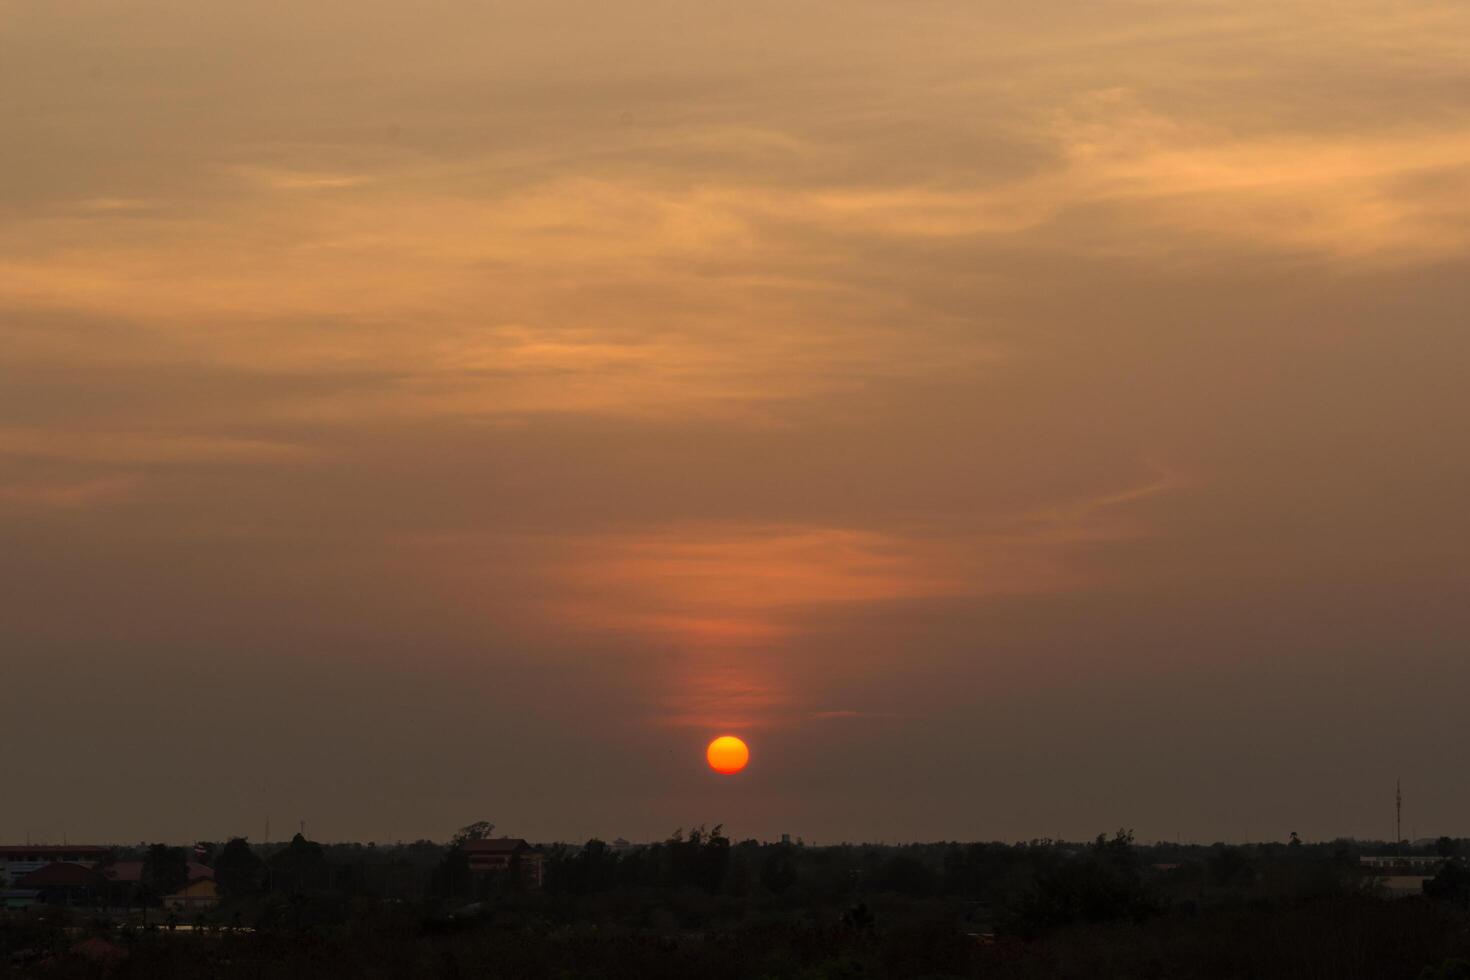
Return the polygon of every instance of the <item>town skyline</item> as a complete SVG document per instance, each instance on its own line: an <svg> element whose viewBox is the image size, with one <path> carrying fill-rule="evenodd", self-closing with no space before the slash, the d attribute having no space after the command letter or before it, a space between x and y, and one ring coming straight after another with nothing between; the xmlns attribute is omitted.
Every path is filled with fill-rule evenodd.
<svg viewBox="0 0 1470 980"><path fill-rule="evenodd" d="M1396 780L1393 802L1393 833L1380 837L1370 833L1318 835L1293 829L1278 837L1252 838L1248 833L1240 838L1193 839L1178 831L1171 837L1138 838L1142 843L1154 845L1241 845L1283 843L1292 840L1315 842L1346 841L1363 844L1380 843L1391 849L1401 844L1416 847L1432 846L1436 841L1462 839L1456 828L1446 828L1446 833L1419 834L1411 810L1409 823L1404 823L1402 783ZM212 841L217 842L239 838L263 846L277 845L298 836L313 839L308 833L309 821L302 818L273 834L270 817L266 817L259 836L241 831L209 834L188 834L162 842L174 847ZM820 841L815 837L785 830L772 835L741 834L737 827L728 828L741 839L755 839L763 842L856 845L866 844L895 845L941 841L949 838L888 839L859 837ZM578 843L594 839L618 846L642 846L668 839L669 834L656 834L646 838L630 839L621 833L608 833L604 831L558 838L521 834L523 838L540 843ZM455 836L446 832L440 836L422 835L413 838L363 837L355 839L322 837L330 843L380 843L386 846L401 846L419 841L449 840ZM44 839L44 835L33 840L33 831L26 831L25 841L5 841L5 828L0 826L0 847L53 848L69 846L64 829L60 840ZM1091 834L1071 838L1058 834L1034 834L1028 837L975 837L970 840L1027 842L1042 840L1062 843L1090 840ZM467 829L476 828L480 836L505 836L506 829L486 820L458 828L457 835L463 835ZM123 839L106 839L104 843L82 845L87 847L112 846L124 843ZM711 824L683 824L671 833ZM157 841L157 836L143 835L139 842Z"/></svg>

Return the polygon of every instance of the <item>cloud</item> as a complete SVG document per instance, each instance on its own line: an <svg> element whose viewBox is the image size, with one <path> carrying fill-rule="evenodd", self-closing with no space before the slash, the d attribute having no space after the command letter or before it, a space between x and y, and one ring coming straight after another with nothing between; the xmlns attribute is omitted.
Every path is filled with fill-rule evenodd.
<svg viewBox="0 0 1470 980"><path fill-rule="evenodd" d="M628 631L687 650L738 648L782 642L803 631L803 612L823 607L951 598L971 599L1058 592L1083 587L1089 576L1076 557L1081 547L1143 534L1140 526L1114 511L1120 507L1173 491L1183 484L1170 476L1139 487L1008 519L991 517L984 529L970 525L905 528L738 525L678 525L568 539L554 549L562 554L546 571L555 583L549 610L558 621L589 631Z"/></svg>
<svg viewBox="0 0 1470 980"><path fill-rule="evenodd" d="M236 166L227 171L247 182L275 190L297 191L304 190L327 190L357 187L373 182L374 176L366 174L315 173L249 166Z"/></svg>
<svg viewBox="0 0 1470 980"><path fill-rule="evenodd" d="M0 502L16 506L30 506L51 509L70 509L87 508L121 500L132 495L142 482L138 476L111 476L73 481L43 481L33 480L17 483L0 482Z"/></svg>
<svg viewBox="0 0 1470 980"><path fill-rule="evenodd" d="M67 432L49 428L0 427L0 455L36 459L61 459L108 463L253 463L276 462L301 458L307 451L299 445L269 440L169 433L108 432L91 430Z"/></svg>
<svg viewBox="0 0 1470 980"><path fill-rule="evenodd" d="M149 210L155 207L156 202L148 199L138 198L98 197L76 201L74 207L85 212L140 212Z"/></svg>
<svg viewBox="0 0 1470 980"><path fill-rule="evenodd" d="M1464 191L1470 186L1470 129L1387 124L1375 132L1306 135L1278 133L1242 137L1209 123L1186 123L1148 109L1125 90L1105 90L1083 102L1084 110L1062 115L1056 132L1083 200L1147 203L1146 220L1205 236L1225 236L1241 246L1303 250L1344 257L1422 258L1462 253L1470 246L1464 218L1470 215Z"/></svg>
<svg viewBox="0 0 1470 980"><path fill-rule="evenodd" d="M1382 650L1461 691L1463 487L1470 128L1465 109L1470 8L1459 2L1132 0L1031 4L950 0L706 6L557 0L521 5L325 0L293 7L141 0L105 8L39 3L8 24L6 152L0 174L0 649L30 651L6 666L38 719L77 708L53 679L70 670L122 705L166 703L207 674L283 721L271 734L248 712L209 725L211 758L272 759L346 829L390 812L400 834L440 830L320 785L321 766L410 802L435 784L464 788L463 763L435 747L497 740L529 747L474 763L514 766L528 823L571 839L605 831L557 796L604 777L629 799L628 827L677 825L659 794L683 776L646 765L707 728L758 726L797 772L824 773L844 812L812 823L900 812L871 787L932 775L933 813L977 814L1002 777L957 781L913 761L914 745L964 753L967 767L1018 731L1055 735L1016 771L1053 772L1067 745L1135 724L1136 741L1101 747L1130 760L1169 744L1169 771L1212 771L1221 677L1300 703L1332 676L1336 703L1397 704L1380 682ZM1095 778L1099 799L1136 774L1080 765L1067 780L1014 777L1014 797L1098 823L1112 818L1069 788ZM16 758L31 800L65 799L73 752L61 743ZM852 774L805 753L867 739L891 720L891 744L864 743L876 769ZM804 811L752 793L751 832ZM291 760L297 733L327 731L333 759ZM401 767L360 751L362 737L414 748ZM1393 717L1451 718L1408 690ZM1136 703L1179 707L1163 742ZM1293 706L1292 723L1338 732L1332 712ZM1396 722L1373 742L1425 759ZM160 770L155 800L182 808Z"/></svg>

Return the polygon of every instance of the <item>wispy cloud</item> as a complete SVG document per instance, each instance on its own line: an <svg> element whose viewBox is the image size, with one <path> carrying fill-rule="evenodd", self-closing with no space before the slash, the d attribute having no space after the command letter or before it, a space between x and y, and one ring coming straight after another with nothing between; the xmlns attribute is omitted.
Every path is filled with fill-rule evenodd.
<svg viewBox="0 0 1470 980"><path fill-rule="evenodd" d="M0 503L21 507L37 507L49 509L74 509L87 508L121 500L131 496L143 480L134 474L65 481L43 481L34 479L15 483L0 481Z"/></svg>
<svg viewBox="0 0 1470 980"><path fill-rule="evenodd" d="M229 173L249 183L275 190L295 191L312 190L326 190L357 187L373 182L374 177L368 174L306 172L254 166L236 166L226 169Z"/></svg>
<svg viewBox="0 0 1470 980"><path fill-rule="evenodd" d="M12 427L0 428L0 456L5 456L115 463L250 463L277 462L304 457L307 451L299 445L268 440L174 433L111 432L91 430L81 431Z"/></svg>
<svg viewBox="0 0 1470 980"><path fill-rule="evenodd" d="M955 526L900 530L798 526L685 525L589 537L565 543L566 558L552 567L557 586L552 606L558 619L590 629L637 632L690 649L740 647L780 640L803 630L803 612L817 607L953 597L993 597L1055 592L1083 586L1088 574L1075 558L1078 547L1142 534L1141 524L1111 511L1117 507L1167 493L1183 484L1172 476L1142 486L991 523L989 529Z"/></svg>

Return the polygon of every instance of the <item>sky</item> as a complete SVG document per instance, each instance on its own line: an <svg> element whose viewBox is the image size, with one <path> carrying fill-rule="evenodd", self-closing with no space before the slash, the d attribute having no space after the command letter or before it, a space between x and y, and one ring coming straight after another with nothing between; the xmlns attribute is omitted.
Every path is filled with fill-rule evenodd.
<svg viewBox="0 0 1470 980"><path fill-rule="evenodd" d="M0 840L180 841L307 831L322 840L440 840L475 819L531 840L660 839L679 827L723 823L732 836L811 841L1079 838L1127 826L1147 841L1391 835L1394 780L1404 780L1404 833L1470 835L1470 711L1470 384L1470 9L1460 0L1169 0L666 2L0 0L0 782ZM727 731L748 740L753 761L738 777L710 773L703 746Z"/></svg>

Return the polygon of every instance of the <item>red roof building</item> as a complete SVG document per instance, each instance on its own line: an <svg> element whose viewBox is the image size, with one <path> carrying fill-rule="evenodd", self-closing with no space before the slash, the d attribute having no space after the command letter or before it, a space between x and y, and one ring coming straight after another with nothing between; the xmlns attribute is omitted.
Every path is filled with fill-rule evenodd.
<svg viewBox="0 0 1470 980"><path fill-rule="evenodd" d="M142 861L121 861L102 868L101 872L108 880L123 883L137 883L141 881L144 864ZM202 864L190 861L187 866L187 881L192 882L203 879L214 879L214 870Z"/></svg>
<svg viewBox="0 0 1470 980"><path fill-rule="evenodd" d="M470 872L479 874L502 873L516 869L526 884L533 888L540 888L543 882L543 856L521 838L489 838L466 841L459 847L466 855Z"/></svg>
<svg viewBox="0 0 1470 980"><path fill-rule="evenodd" d="M99 875L90 868L78 864L62 863L53 863L20 876L15 883L17 888L41 890L57 888L93 888L102 882Z"/></svg>
<svg viewBox="0 0 1470 980"><path fill-rule="evenodd" d="M65 863L53 863L18 876L15 881L15 891L34 891L38 900L50 904L70 904L74 902L89 902L97 897L104 883L103 877L91 868L79 864Z"/></svg>
<svg viewBox="0 0 1470 980"><path fill-rule="evenodd" d="M64 863L91 866L105 860L111 850L107 847L91 845L0 845L0 887L12 887L15 880L23 875L54 863Z"/></svg>
<svg viewBox="0 0 1470 980"><path fill-rule="evenodd" d="M108 854L110 849L104 846L86 845L0 845L0 861L41 861L47 863L62 861L77 863L100 860Z"/></svg>

